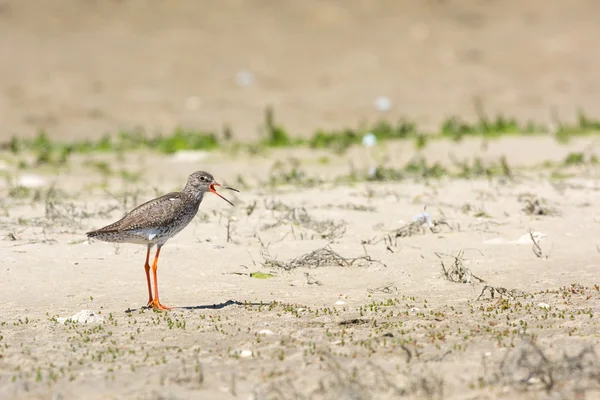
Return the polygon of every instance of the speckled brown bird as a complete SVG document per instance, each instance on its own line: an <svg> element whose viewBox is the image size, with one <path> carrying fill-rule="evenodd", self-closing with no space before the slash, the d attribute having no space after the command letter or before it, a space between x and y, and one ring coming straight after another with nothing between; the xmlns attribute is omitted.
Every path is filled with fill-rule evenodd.
<svg viewBox="0 0 600 400"><path fill-rule="evenodd" d="M147 306L163 310L170 310L171 308L161 304L159 299L157 277L158 260L162 246L170 239L186 227L192 220L197 213L205 192L212 192L233 206L231 202L222 196L215 190L217 186L238 192L238 190L231 187L221 185L215 181L212 175L203 171L198 171L191 174L183 191L170 193L144 203L131 211L118 221L102 228L87 233L88 238L93 238L108 242L141 244L147 246L147 252L145 266L149 297ZM152 266L154 286L154 297L153 297L149 271L150 267L149 263L150 253L155 244L157 248Z"/></svg>

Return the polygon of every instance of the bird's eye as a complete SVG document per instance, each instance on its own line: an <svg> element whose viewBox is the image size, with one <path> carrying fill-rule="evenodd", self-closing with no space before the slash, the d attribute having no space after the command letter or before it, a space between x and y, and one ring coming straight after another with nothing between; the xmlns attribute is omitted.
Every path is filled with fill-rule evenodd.
<svg viewBox="0 0 600 400"><path fill-rule="evenodd" d="M203 176L201 176L200 179L202 181L206 181L206 178Z"/></svg>

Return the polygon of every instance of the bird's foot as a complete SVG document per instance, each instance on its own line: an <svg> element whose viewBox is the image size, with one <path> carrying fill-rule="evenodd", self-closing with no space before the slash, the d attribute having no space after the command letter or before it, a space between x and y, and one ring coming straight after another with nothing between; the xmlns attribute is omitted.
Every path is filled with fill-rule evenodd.
<svg viewBox="0 0 600 400"><path fill-rule="evenodd" d="M167 311L171 310L173 308L164 305L160 303L160 301L156 298L148 302L147 306L156 309Z"/></svg>

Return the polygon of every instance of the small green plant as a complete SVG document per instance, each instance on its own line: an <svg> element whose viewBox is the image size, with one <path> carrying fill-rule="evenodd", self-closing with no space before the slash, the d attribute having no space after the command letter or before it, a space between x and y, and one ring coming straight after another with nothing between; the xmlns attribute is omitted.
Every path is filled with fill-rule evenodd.
<svg viewBox="0 0 600 400"><path fill-rule="evenodd" d="M423 156L411 161L405 166L405 170L407 174L416 175L425 178L434 178L438 179L444 176L448 175L448 171L444 167L438 163L434 163L433 165L429 165L426 160Z"/></svg>
<svg viewBox="0 0 600 400"><path fill-rule="evenodd" d="M25 199L30 197L32 192L30 188L22 186L16 186L10 188L8 194L9 197L16 199Z"/></svg>
<svg viewBox="0 0 600 400"><path fill-rule="evenodd" d="M156 149L164 153L171 154L183 150L212 150L218 147L218 141L215 134L207 134L199 132L187 131L177 128L171 136L156 138L155 143Z"/></svg>
<svg viewBox="0 0 600 400"><path fill-rule="evenodd" d="M372 174L367 175L366 179L370 181L397 181L401 180L405 178L405 173L400 169L391 168L382 166L377 166L374 170ZM354 176L354 180L356 180L356 176Z"/></svg>
<svg viewBox="0 0 600 400"><path fill-rule="evenodd" d="M582 152L573 152L568 154L563 163L565 167L566 166L572 166L588 164L591 165L597 165L599 161L597 155L591 155L588 157Z"/></svg>
<svg viewBox="0 0 600 400"><path fill-rule="evenodd" d="M301 143L297 140L292 140L289 136L286 130L281 126L276 124L274 118L274 112L272 107L268 107L265 111L265 126L267 137L263 142L263 144L269 147L285 147Z"/></svg>
<svg viewBox="0 0 600 400"><path fill-rule="evenodd" d="M94 161L90 160L85 162L85 165L96 171L102 175L102 176L107 177L113 174L113 172L111 167L109 163L105 161Z"/></svg>
<svg viewBox="0 0 600 400"><path fill-rule="evenodd" d="M565 159L564 164L565 166L578 165L584 164L585 160L584 158L584 154L580 152L572 152L574 153L569 153Z"/></svg>
<svg viewBox="0 0 600 400"><path fill-rule="evenodd" d="M259 272L252 272L251 274L250 272L250 277L258 279L267 279L275 277L275 275L269 273Z"/></svg>
<svg viewBox="0 0 600 400"><path fill-rule="evenodd" d="M389 140L406 139L414 140L418 150L424 148L429 141L441 138L448 138L458 141L466 137L477 137L488 139L509 135L524 135L547 134L549 128L531 121L520 123L516 119L500 115L491 119L481 112L478 120L471 123L454 116L443 121L437 132L425 133L411 120L401 119L395 123L387 121L378 121L373 124L365 124L356 129L328 130L318 130L309 138L293 137L283 125L275 121L273 107L268 107L264 114L264 136L254 143L233 143L233 132L226 125L221 134L177 128L170 133L154 136L150 136L139 130L123 131L111 135L107 134L96 140L83 140L66 143L54 140L43 130L34 138L14 137L7 142L0 144L0 149L8 150L15 155L27 150L35 153L35 164L60 166L67 163L71 154L75 153L84 154L95 152L115 152L119 154L135 150L151 150L170 154L183 150L210 150L225 148L234 151L244 150L248 152L258 154L269 148L301 146L328 149L338 152L344 152L351 146L360 144L367 133L373 134L379 143ZM566 124L556 119L554 134L557 140L564 142L573 136L595 134L600 133L600 121L588 117L584 112L579 111L576 123Z"/></svg>
<svg viewBox="0 0 600 400"><path fill-rule="evenodd" d="M516 119L512 118L508 118L502 115L497 116L495 119L491 120L482 115L477 122L470 124L455 116L449 118L445 121L442 124L440 133L442 137L448 137L458 142L465 137L470 136L479 136L487 138L496 138L501 136L522 134L527 135L543 133L546 130L532 122L528 122L524 125L520 125Z"/></svg>
<svg viewBox="0 0 600 400"><path fill-rule="evenodd" d="M556 117L557 123L556 121L557 128L555 134L557 140L562 143L568 142L571 136L578 136L591 134L600 132L600 121L589 118L583 110L579 110L577 117L577 122L574 124L565 124Z"/></svg>

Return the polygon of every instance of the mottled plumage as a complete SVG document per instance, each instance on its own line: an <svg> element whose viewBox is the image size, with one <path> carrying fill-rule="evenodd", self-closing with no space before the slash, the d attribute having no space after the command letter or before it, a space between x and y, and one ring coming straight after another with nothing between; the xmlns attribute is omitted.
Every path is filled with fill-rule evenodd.
<svg viewBox="0 0 600 400"><path fill-rule="evenodd" d="M87 233L88 237L110 242L145 244L162 244L175 235L188 225L197 213L202 199L202 193L199 198L185 192L173 192L149 201L139 206L124 216L121 220L102 228Z"/></svg>
<svg viewBox="0 0 600 400"><path fill-rule="evenodd" d="M215 186L220 186L224 188L236 191L236 189L216 183L212 175L203 171L197 171L190 175L183 191L170 193L149 201L135 208L118 221L99 229L87 233L87 237L109 242L142 244L147 246L147 254L145 267L149 293L149 300L148 305L162 309L169 309L159 303L156 274L157 263L161 248L165 243L188 225L197 213L205 192L209 191L219 196L232 205L233 204L216 192ZM157 250L153 266L155 290L153 300L149 274L149 261L150 249L157 244Z"/></svg>

